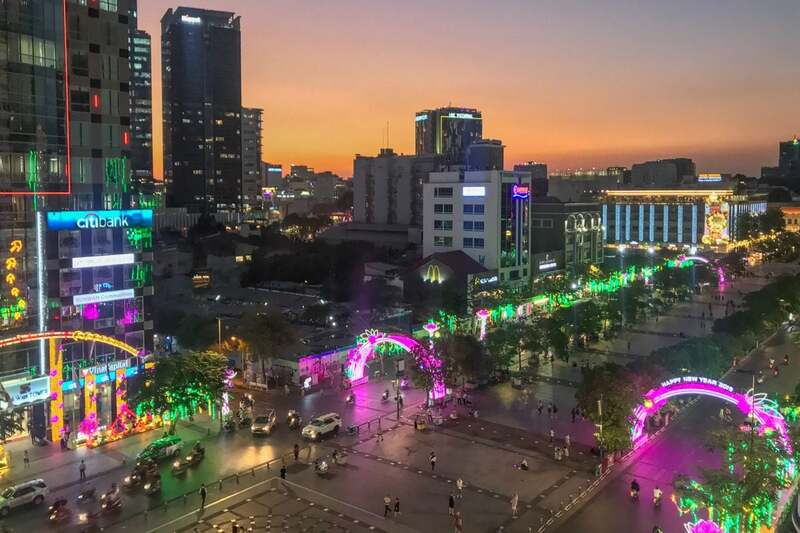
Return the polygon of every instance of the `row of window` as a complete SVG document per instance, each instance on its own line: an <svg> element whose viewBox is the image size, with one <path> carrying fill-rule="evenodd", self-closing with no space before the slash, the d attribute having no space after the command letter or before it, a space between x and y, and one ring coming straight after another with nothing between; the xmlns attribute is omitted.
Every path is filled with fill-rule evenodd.
<svg viewBox="0 0 800 533"><path fill-rule="evenodd" d="M436 187L434 190L434 197L444 197L449 198L453 196L453 187Z"/></svg>
<svg viewBox="0 0 800 533"><path fill-rule="evenodd" d="M484 204L463 204L463 214L475 214L480 215L485 213L485 208ZM453 214L453 204L434 204L434 213L439 214Z"/></svg>
<svg viewBox="0 0 800 533"><path fill-rule="evenodd" d="M463 221L463 230L467 231L484 232L484 221ZM438 220L438 219L434 221L434 230L447 231L453 231L453 220Z"/></svg>
<svg viewBox="0 0 800 533"><path fill-rule="evenodd" d="M483 249L485 246L485 239L481 238L464 238L462 242L463 248L476 249ZM453 247L453 238L448 236L434 236L433 243L434 247Z"/></svg>
<svg viewBox="0 0 800 533"><path fill-rule="evenodd" d="M532 228L545 228L549 229L554 227L553 219L533 218L531 222Z"/></svg>
<svg viewBox="0 0 800 533"><path fill-rule="evenodd" d="M482 238L463 238L463 248L474 248L483 249L486 241Z"/></svg>

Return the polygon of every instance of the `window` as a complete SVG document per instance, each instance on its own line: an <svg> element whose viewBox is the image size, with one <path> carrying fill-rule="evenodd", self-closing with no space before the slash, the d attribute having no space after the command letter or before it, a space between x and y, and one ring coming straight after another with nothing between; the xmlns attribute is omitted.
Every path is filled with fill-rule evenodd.
<svg viewBox="0 0 800 533"><path fill-rule="evenodd" d="M482 221L475 221L474 224L474 231L479 232L483 232L484 230L484 222Z"/></svg>
<svg viewBox="0 0 800 533"><path fill-rule="evenodd" d="M463 214L484 214L484 204L464 204L463 209Z"/></svg>
<svg viewBox="0 0 800 533"><path fill-rule="evenodd" d="M482 238L475 238L474 241L474 248L480 248L480 249L484 248L484 239Z"/></svg>
<svg viewBox="0 0 800 533"><path fill-rule="evenodd" d="M484 214L484 205L482 204L475 204L474 209L474 213L477 214Z"/></svg>
<svg viewBox="0 0 800 533"><path fill-rule="evenodd" d="M453 212L453 205L451 204L435 204L434 207L434 213L441 214L452 214Z"/></svg>
<svg viewBox="0 0 800 533"><path fill-rule="evenodd" d="M465 220L463 223L463 230L466 231L473 231L473 221L469 221Z"/></svg>
<svg viewBox="0 0 800 533"><path fill-rule="evenodd" d="M453 227L453 223L452 220L434 220L434 230L452 231Z"/></svg>
<svg viewBox="0 0 800 533"><path fill-rule="evenodd" d="M463 207L463 213L466 214L473 214L474 210L474 205L472 204L464 204Z"/></svg>
<svg viewBox="0 0 800 533"><path fill-rule="evenodd" d="M452 237L434 236L434 247L452 247Z"/></svg>
<svg viewBox="0 0 800 533"><path fill-rule="evenodd" d="M453 196L453 187L436 187L434 190L434 197L444 197L449 198Z"/></svg>
<svg viewBox="0 0 800 533"><path fill-rule="evenodd" d="M473 239L471 238L464 238L463 241L463 248L473 248Z"/></svg>

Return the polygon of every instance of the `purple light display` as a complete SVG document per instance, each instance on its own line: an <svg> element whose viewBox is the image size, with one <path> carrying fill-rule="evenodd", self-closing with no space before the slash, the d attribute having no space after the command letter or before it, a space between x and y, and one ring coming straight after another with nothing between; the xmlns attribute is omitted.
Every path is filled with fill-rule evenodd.
<svg viewBox="0 0 800 533"><path fill-rule="evenodd" d="M408 352L416 351L423 354L421 363L425 368L440 369L442 364L440 360L434 355L430 349L426 348L414 339L405 335L370 332L363 342L349 352L346 372L351 382L359 382L365 379L365 370L367 361L373 357L376 346L386 343L390 343L399 346ZM438 399L446 396L446 388L442 380L434 381L431 393L432 399Z"/></svg>
<svg viewBox="0 0 800 533"><path fill-rule="evenodd" d="M747 417L752 419L759 424L758 430L760 434L767 432L773 432L777 434L782 444L791 454L792 448L785 420L778 411L776 405L763 394L753 395L752 389L745 394L735 392L733 387L713 379L698 377L687 376L664 381L660 386L649 391L644 397L643 403L634 410L634 424L632 429L631 438L634 448L641 446L648 438L645 428L646 420L664 406L669 399L679 396L694 395L713 397L734 405ZM790 464L790 471L794 472L794 464Z"/></svg>

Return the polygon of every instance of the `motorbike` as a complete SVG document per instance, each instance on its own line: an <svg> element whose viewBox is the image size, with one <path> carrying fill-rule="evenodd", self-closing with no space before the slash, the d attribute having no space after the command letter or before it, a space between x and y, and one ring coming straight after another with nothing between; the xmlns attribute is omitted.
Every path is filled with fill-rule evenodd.
<svg viewBox="0 0 800 533"><path fill-rule="evenodd" d="M355 402L355 395L351 393L347 395L346 400L346 405L353 405Z"/></svg>
<svg viewBox="0 0 800 533"><path fill-rule="evenodd" d="M185 457L177 460L173 463L172 472L175 475L180 475L185 473L189 468L200 463L204 457L204 449L201 447L194 447L191 453Z"/></svg>
<svg viewBox="0 0 800 533"><path fill-rule="evenodd" d="M127 488L132 489L143 483L145 479L153 475L157 474L158 470L157 464L155 462L148 460L143 461L139 461L128 476L123 479L123 486Z"/></svg>
<svg viewBox="0 0 800 533"><path fill-rule="evenodd" d="M101 496L101 513L109 513L121 509L122 505L122 501L118 491L113 490L106 493Z"/></svg>
<svg viewBox="0 0 800 533"><path fill-rule="evenodd" d="M653 499L653 504L655 508L660 508L661 504L662 496L660 495L658 496L654 496Z"/></svg>
<svg viewBox="0 0 800 533"><path fill-rule="evenodd" d="M639 496L639 490L634 489L630 489L630 497L632 501L637 502L638 502Z"/></svg>
<svg viewBox="0 0 800 533"><path fill-rule="evenodd" d="M291 409L287 414L287 426L291 429L299 428L302 423L302 419L297 411Z"/></svg>
<svg viewBox="0 0 800 533"><path fill-rule="evenodd" d="M58 523L68 519L71 517L71 510L67 506L67 499L58 499L50 506L48 512L50 522Z"/></svg>
<svg viewBox="0 0 800 533"><path fill-rule="evenodd" d="M335 451L332 457L333 463L339 466L345 466L348 462L348 457L349 457L347 453Z"/></svg>
<svg viewBox="0 0 800 533"><path fill-rule="evenodd" d="M90 500L94 500L96 497L96 490L94 486L89 486L81 491L78 496L76 500L77 503L84 503Z"/></svg>
<svg viewBox="0 0 800 533"><path fill-rule="evenodd" d="M328 473L329 469L329 465L327 461L321 460L323 461L317 461L314 468L317 475L323 476L324 475Z"/></svg>
<svg viewBox="0 0 800 533"><path fill-rule="evenodd" d="M381 400L384 403L388 401L389 399L389 392L390 391L386 390L382 393Z"/></svg>
<svg viewBox="0 0 800 533"><path fill-rule="evenodd" d="M155 495L161 492L161 482L160 475L150 480L144 484L143 489L145 494L149 496Z"/></svg>
<svg viewBox="0 0 800 533"><path fill-rule="evenodd" d="M234 418L230 416L228 416L228 417L225 421L223 427L225 431L230 432L234 432L237 428L237 424Z"/></svg>

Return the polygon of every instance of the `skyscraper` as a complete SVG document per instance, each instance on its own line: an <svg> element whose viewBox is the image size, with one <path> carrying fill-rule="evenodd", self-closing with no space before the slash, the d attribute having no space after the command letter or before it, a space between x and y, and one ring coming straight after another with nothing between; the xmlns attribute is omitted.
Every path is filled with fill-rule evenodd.
<svg viewBox="0 0 800 533"><path fill-rule="evenodd" d="M482 115L477 109L449 107L420 111L415 115L415 143L417 155L444 155L445 163L456 165L465 164L467 148L476 140L482 138Z"/></svg>
<svg viewBox="0 0 800 533"><path fill-rule="evenodd" d="M261 208L261 185L262 127L263 109L255 108L242 108L241 120L242 166L242 203L246 210Z"/></svg>
<svg viewBox="0 0 800 533"><path fill-rule="evenodd" d="M148 32L138 29L137 23L138 17L136 0L132 0L129 12L129 35L128 40L130 76L129 88L130 102L131 145L132 189L136 192L151 195L154 189L153 176L152 117L152 105L151 38Z"/></svg>
<svg viewBox="0 0 800 533"><path fill-rule="evenodd" d="M194 212L211 212L219 210L234 210L242 208L241 61L240 18L231 12L180 7L175 10L169 9L162 18L162 89L164 137L164 173L168 206L185 207Z"/></svg>
<svg viewBox="0 0 800 533"><path fill-rule="evenodd" d="M780 143L779 152L779 172L782 177L789 179L796 179L800 180L800 141L795 136L792 140Z"/></svg>

